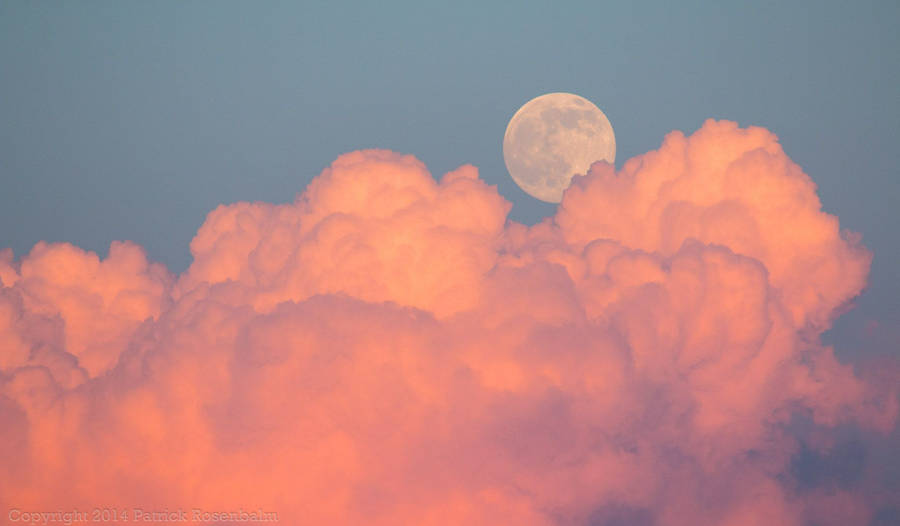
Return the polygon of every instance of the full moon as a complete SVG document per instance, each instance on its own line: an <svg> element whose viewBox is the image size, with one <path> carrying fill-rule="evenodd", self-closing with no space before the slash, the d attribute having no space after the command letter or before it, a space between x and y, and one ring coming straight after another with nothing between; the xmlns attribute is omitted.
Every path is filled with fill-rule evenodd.
<svg viewBox="0 0 900 526"><path fill-rule="evenodd" d="M503 141L503 151L505 163L513 179L525 192L540 200L556 203L560 201L574 174L585 174L593 162L603 160L614 163L616 146L612 126L604 113L596 106L585 98L570 93L549 93L530 100L517 111L508 124Z"/></svg>

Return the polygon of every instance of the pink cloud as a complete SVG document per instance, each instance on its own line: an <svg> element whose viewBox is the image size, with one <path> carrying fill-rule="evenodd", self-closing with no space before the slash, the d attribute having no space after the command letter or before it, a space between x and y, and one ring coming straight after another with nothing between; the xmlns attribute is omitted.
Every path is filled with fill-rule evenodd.
<svg viewBox="0 0 900 526"><path fill-rule="evenodd" d="M39 244L21 260L0 252L0 451L0 494L10 507L38 510L101 505L142 509L273 510L289 524L578 524L623 521L635 524L801 525L809 518L843 524L865 520L873 513L864 497L849 491L830 495L800 492L782 480L798 444L784 428L799 410L824 427L847 423L889 432L897 424L896 381L864 381L818 340L843 306L864 288L872 255L821 208L813 182L787 157L770 131L710 120L692 136L671 132L659 149L627 161L620 172L601 162L573 182L555 216L531 228L506 220L511 206L467 164L435 181L420 161L380 149L343 154L288 205L239 202L212 210L190 245L194 264L174 277L132 243L114 243L106 260L67 244Z"/></svg>

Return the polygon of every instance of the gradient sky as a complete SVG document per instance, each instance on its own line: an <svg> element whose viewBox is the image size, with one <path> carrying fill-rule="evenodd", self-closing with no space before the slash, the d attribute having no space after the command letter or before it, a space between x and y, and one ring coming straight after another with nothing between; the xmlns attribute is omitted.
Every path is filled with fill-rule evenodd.
<svg viewBox="0 0 900 526"><path fill-rule="evenodd" d="M656 148L671 129L693 134L708 117L764 127L777 134L786 153L816 182L825 211L840 217L841 226L860 233L874 256L868 289L828 335L844 362L877 355L900 356L900 172L900 32L900 3L887 1L839 2L756 2L742 6L700 2L539 3L453 2L425 6L421 2L359 3L319 2L5 2L0 2L0 248L11 247L20 258L38 241L66 241L105 256L113 240L133 240L173 272L183 272L191 262L188 246L207 214L219 204L240 201L287 203L340 154L364 148L384 148L417 156L436 177L468 162L513 205L509 218L532 225L557 208L531 198L513 183L504 166L501 145L506 123L523 103L545 92L566 91L588 98L607 114L616 132L618 168L629 158ZM812 478L824 461L810 452L798 469ZM883 444L875 458L886 458L891 449Z"/></svg>
<svg viewBox="0 0 900 526"><path fill-rule="evenodd" d="M895 349L900 341L900 292L897 167L900 163L900 108L896 88L900 80L900 4L884 1L815 3L756 2L741 7L704 2L641 2L556 4L529 2L516 8L457 2L425 7L419 2L361 5L336 2L142 2L44 3L13 1L0 4L0 222L0 244L22 255L38 240L69 241L104 255L111 240L131 239L146 247L151 257L180 272L189 264L189 238L215 204L240 200L288 201L340 153L368 146L416 154L436 175L470 162L515 205L510 218L531 224L554 209L524 194L507 175L500 146L507 121L526 100L549 91L570 91L591 99L609 116L617 135L619 167L629 157L657 147L663 135L676 128L691 133L709 116L766 127L778 135L788 154L816 181L826 210L839 216L844 227L859 231L876 255L869 289L856 311L839 323L850 341L862 335Z"/></svg>

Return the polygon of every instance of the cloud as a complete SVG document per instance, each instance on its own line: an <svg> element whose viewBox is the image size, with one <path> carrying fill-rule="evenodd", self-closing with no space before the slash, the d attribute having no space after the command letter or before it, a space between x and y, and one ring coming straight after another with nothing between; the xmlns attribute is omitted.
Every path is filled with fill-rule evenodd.
<svg viewBox="0 0 900 526"><path fill-rule="evenodd" d="M710 120L692 136L671 132L659 149L629 160L620 171L598 162L568 190L555 216L531 227L506 220L510 205L467 164L436 181L415 157L375 149L342 155L289 204L235 203L212 210L191 243L193 265L175 277L132 243L114 243L106 260L67 244L39 244L21 260L0 252L0 495L11 508L39 510L94 507L277 511L282 522L317 524L495 524L800 525L811 519L864 524L885 504L847 484L811 484L826 475L797 475L797 467L846 447L799 438L794 428L799 414L820 431L847 425L887 433L897 426L897 382L855 374L818 338L865 285L872 254L820 206L814 183L784 154L773 133Z"/></svg>

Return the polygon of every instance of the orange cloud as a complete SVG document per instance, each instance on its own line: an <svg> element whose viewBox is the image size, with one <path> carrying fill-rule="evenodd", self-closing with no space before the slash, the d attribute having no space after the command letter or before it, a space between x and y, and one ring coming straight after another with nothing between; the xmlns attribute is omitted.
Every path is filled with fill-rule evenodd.
<svg viewBox="0 0 900 526"><path fill-rule="evenodd" d="M802 525L808 519L862 524L873 512L863 494L802 492L784 480L798 445L788 429L794 414L807 414L819 427L852 424L889 432L897 424L896 381L865 382L818 340L840 310L864 288L871 254L822 209L813 184L766 130L710 120L691 137L673 131L658 150L629 160L619 172L602 162L573 182L555 216L531 228L506 220L511 205L466 165L435 181L419 160L379 149L343 154L289 204L238 203L214 209L191 243L193 265L175 277L131 243L114 243L106 260L67 244L39 244L21 260L0 251L0 495L8 507L31 512L102 507L149 510L275 511L286 524L511 524Z"/></svg>

